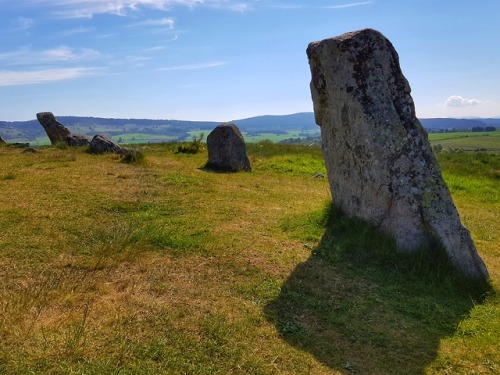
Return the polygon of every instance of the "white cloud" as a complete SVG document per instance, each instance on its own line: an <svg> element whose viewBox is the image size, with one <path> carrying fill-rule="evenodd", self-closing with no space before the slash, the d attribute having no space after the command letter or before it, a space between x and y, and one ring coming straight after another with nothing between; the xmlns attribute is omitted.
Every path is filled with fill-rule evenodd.
<svg viewBox="0 0 500 375"><path fill-rule="evenodd" d="M175 25L175 21L171 18L163 18L159 19L150 19L129 25L130 27L141 26L164 26L169 30L170 30L174 29Z"/></svg>
<svg viewBox="0 0 500 375"><path fill-rule="evenodd" d="M77 28L72 29L62 32L58 33L58 36L68 36L80 34L89 33L95 31L95 28L91 27L79 27Z"/></svg>
<svg viewBox="0 0 500 375"><path fill-rule="evenodd" d="M211 63L206 63L192 64L175 66L162 68L157 69L157 70L162 71L185 70L191 70L202 69L218 67L224 65L226 65L226 62L209 62Z"/></svg>
<svg viewBox="0 0 500 375"><path fill-rule="evenodd" d="M80 62L98 59L100 57L100 53L96 50L85 48L73 49L66 46L61 46L51 49L34 51L29 48L25 47L13 52L9 52L0 54L0 61L2 61L4 65L34 65L61 62Z"/></svg>
<svg viewBox="0 0 500 375"><path fill-rule="evenodd" d="M15 25L14 30L19 31L26 31L34 26L35 23L33 19L25 17L20 17L15 20Z"/></svg>
<svg viewBox="0 0 500 375"><path fill-rule="evenodd" d="M354 7L367 5L372 3L372 1L367 1L363 2L350 3L335 5L325 7L328 9L341 9Z"/></svg>
<svg viewBox="0 0 500 375"><path fill-rule="evenodd" d="M46 69L30 71L0 71L0 87L5 86L12 86L37 84L80 78L80 77L92 75L96 73L96 69L92 68L65 68L61 69Z"/></svg>
<svg viewBox="0 0 500 375"><path fill-rule="evenodd" d="M447 98L444 104L447 107L466 107L479 105L482 101L475 99L470 99L464 98L461 96L455 95Z"/></svg>
<svg viewBox="0 0 500 375"><path fill-rule="evenodd" d="M295 4L284 4L280 3L278 4L271 4L267 6L270 8L282 10L295 10L307 8L306 7L305 5Z"/></svg>
<svg viewBox="0 0 500 375"><path fill-rule="evenodd" d="M154 46L156 47L152 47L141 50L146 53L152 53L162 51L166 49L166 47L164 46Z"/></svg>
<svg viewBox="0 0 500 375"><path fill-rule="evenodd" d="M232 0L105 0L34 0L40 4L52 8L51 11L54 15L64 18L91 18L96 14L113 14L123 16L127 15L131 12L137 11L143 8L151 8L166 11L171 9L176 6L181 6L191 8L202 6L233 11L246 11L251 9L251 4L244 2L236 2Z"/></svg>

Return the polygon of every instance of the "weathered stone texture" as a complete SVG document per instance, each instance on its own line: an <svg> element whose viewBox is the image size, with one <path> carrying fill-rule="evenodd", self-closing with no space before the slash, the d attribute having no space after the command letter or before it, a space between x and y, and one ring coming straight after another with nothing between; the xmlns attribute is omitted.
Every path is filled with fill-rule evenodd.
<svg viewBox="0 0 500 375"><path fill-rule="evenodd" d="M247 171L251 171L251 166L246 151L246 147L244 139L236 124L226 123L218 126L211 132L207 138L208 160L206 167L214 170L230 172Z"/></svg>
<svg viewBox="0 0 500 375"><path fill-rule="evenodd" d="M56 120L55 116L50 112L41 112L36 114L38 120L44 129L47 135L50 140L52 145L53 145L59 142L66 142L66 138L70 135L70 131L66 127Z"/></svg>
<svg viewBox="0 0 500 375"><path fill-rule="evenodd" d="M91 141L89 147L88 152L94 154L100 154L111 153L122 154L126 152L126 149L123 148L104 135L95 135Z"/></svg>
<svg viewBox="0 0 500 375"><path fill-rule="evenodd" d="M438 238L446 250L450 260L466 274L476 278L488 278L488 272L477 252L469 231L463 226L427 139L427 135L416 117L410 87L399 66L399 57L389 40L375 30L365 29L310 44L307 49L312 78L310 87L313 101L316 123L321 126L323 149L331 191L335 203L349 216L361 218L380 227L383 231L393 236L401 250L413 251L430 238Z"/></svg>
<svg viewBox="0 0 500 375"><path fill-rule="evenodd" d="M89 146L90 144L90 140L87 136L83 135L75 134L70 134L70 135L66 137L65 141L69 146L74 147L78 147Z"/></svg>

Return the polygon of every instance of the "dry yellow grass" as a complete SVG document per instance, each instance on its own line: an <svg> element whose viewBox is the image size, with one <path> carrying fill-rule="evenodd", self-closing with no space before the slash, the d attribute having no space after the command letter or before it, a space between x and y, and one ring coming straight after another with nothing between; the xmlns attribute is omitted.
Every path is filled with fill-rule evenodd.
<svg viewBox="0 0 500 375"><path fill-rule="evenodd" d="M354 372L382 374L392 367L395 374L446 368L432 361L437 356L485 374L489 366L477 361L486 351L489 362L498 360L497 354L485 344L479 353L473 338L443 338L439 349L424 344L426 336L418 330L395 329L390 340L405 342L400 359L393 353L386 358L380 357L385 349L359 338L346 336L344 324L356 326L361 318L356 306L352 304L352 322L327 323L309 309L296 319L304 331L327 330L325 336L310 344L280 329L271 304L275 301L292 301L282 294L284 285L296 287L303 275L311 289L307 292L320 296L311 303L357 303L384 288L372 280L341 272L310 254L323 238L324 230L311 216L319 216L330 196L326 180L312 178L321 162L296 170L286 171L297 158L321 160L320 150L292 149L287 157L262 154L257 151L250 155L254 169L253 173L221 174L201 170L207 155L175 155L168 146L143 146L147 161L142 165L122 164L115 155L94 156L77 149L60 150L47 147L36 154L22 154L18 148L0 147L0 190L3 194L0 215L0 373L196 373L329 374ZM498 287L499 231L498 206L471 204L464 198L458 202L474 235L479 233L478 246L490 269L494 285ZM409 357L413 354L419 356L406 372L393 366ZM386 324L396 324L397 317L385 314ZM497 299L486 306L498 313ZM490 224L484 227L480 215L487 215ZM376 331L385 329L384 322L378 322Z"/></svg>

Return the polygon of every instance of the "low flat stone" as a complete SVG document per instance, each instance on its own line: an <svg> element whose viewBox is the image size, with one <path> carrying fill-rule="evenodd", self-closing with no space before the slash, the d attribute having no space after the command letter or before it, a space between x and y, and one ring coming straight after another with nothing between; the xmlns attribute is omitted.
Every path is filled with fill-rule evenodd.
<svg viewBox="0 0 500 375"><path fill-rule="evenodd" d="M89 147L88 152L94 154L101 154L110 153L123 154L126 150L114 142L109 138L103 135L95 135L91 141Z"/></svg>
<svg viewBox="0 0 500 375"><path fill-rule="evenodd" d="M65 141L69 146L74 147L81 147L90 145L90 140L87 136L83 135L75 134L76 135L71 134L66 137Z"/></svg>
<svg viewBox="0 0 500 375"><path fill-rule="evenodd" d="M32 147L28 147L26 148L21 152L24 154L30 154L37 153L40 151L35 148Z"/></svg>

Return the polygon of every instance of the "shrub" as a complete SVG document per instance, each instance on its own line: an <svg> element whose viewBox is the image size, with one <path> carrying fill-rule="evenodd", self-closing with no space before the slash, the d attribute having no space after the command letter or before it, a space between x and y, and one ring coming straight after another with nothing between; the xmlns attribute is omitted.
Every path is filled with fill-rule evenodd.
<svg viewBox="0 0 500 375"><path fill-rule="evenodd" d="M432 146L432 148L435 154L437 154L441 152L442 152L443 148L441 144L437 144L437 145Z"/></svg>
<svg viewBox="0 0 500 375"><path fill-rule="evenodd" d="M192 154L197 154L197 153L205 150L205 148L202 142L204 135L202 132L198 138L194 137L193 138L192 142L188 144L183 144L178 146L177 153Z"/></svg>
<svg viewBox="0 0 500 375"><path fill-rule="evenodd" d="M140 150L136 149L130 149L125 151L120 157L120 159L122 163L133 164L142 164L144 161L144 155Z"/></svg>

